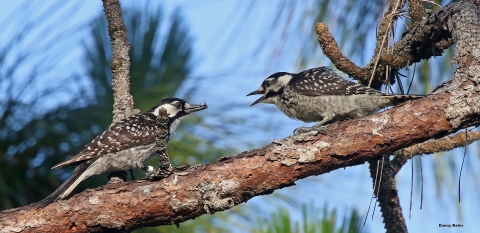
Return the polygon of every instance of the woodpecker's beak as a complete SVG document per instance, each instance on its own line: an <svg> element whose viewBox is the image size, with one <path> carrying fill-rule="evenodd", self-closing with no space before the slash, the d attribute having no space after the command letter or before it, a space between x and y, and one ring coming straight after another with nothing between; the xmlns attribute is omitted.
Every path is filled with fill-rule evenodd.
<svg viewBox="0 0 480 233"><path fill-rule="evenodd" d="M187 103L186 105L185 103L185 107L184 111L188 114L189 114L206 109L208 108L207 104L205 103L204 103L200 105L191 105Z"/></svg>
<svg viewBox="0 0 480 233"><path fill-rule="evenodd" d="M246 95L248 96L260 94L266 94L265 91L266 90L262 87L258 87L260 88ZM258 99L253 103L249 106L251 106L255 105L259 103L263 100L265 99L265 95L264 95Z"/></svg>
<svg viewBox="0 0 480 233"><path fill-rule="evenodd" d="M255 105L259 103L266 98L264 97L266 96L263 96L261 97L255 101L255 102L250 105L251 106Z"/></svg>
<svg viewBox="0 0 480 233"><path fill-rule="evenodd" d="M249 96L259 94L265 94L265 91L261 88L259 88L259 89L248 94L246 95Z"/></svg>

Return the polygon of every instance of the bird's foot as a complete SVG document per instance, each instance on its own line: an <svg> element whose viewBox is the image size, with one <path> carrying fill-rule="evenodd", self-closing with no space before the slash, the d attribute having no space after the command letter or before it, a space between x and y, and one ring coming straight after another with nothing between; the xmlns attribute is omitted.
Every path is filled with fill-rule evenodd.
<svg viewBox="0 0 480 233"><path fill-rule="evenodd" d="M317 131L317 133L321 133L326 132L327 129L326 126L320 125L315 125L311 127L309 127L303 126L295 129L293 133L296 135L303 133L314 131Z"/></svg>
<svg viewBox="0 0 480 233"><path fill-rule="evenodd" d="M151 166L146 166L141 170L144 170L146 173L146 178L148 179L150 177L154 176L156 174L156 170Z"/></svg>
<svg viewBox="0 0 480 233"><path fill-rule="evenodd" d="M171 175L173 171L173 167L171 165L166 168L160 168L156 170L151 167L152 169L151 171L147 171L146 174L146 179L151 180L157 180L162 179Z"/></svg>

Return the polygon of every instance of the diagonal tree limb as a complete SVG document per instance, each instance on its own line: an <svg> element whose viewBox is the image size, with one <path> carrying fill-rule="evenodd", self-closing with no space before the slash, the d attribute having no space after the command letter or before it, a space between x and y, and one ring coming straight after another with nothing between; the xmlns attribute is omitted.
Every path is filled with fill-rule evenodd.
<svg viewBox="0 0 480 233"><path fill-rule="evenodd" d="M463 147L468 145L476 141L480 140L480 132L468 132L468 142L464 132L461 132L454 135L450 135L442 138L421 143L412 146L408 148L405 148L394 153L395 158L391 161L395 174L397 174L401 167L405 164L407 160L413 158L414 156L431 154L439 152L449 151L459 147Z"/></svg>
<svg viewBox="0 0 480 233"><path fill-rule="evenodd" d="M453 3L464 9L451 16L446 28L451 31L457 45L456 61L459 65L453 79L440 87L431 95L423 99L406 103L390 110L362 118L331 124L326 134L313 135L312 133L292 136L274 142L264 147L221 159L218 163L179 168L171 176L155 182L143 180L119 184L111 184L82 192L65 201L55 202L42 209L14 209L0 212L0 231L5 232L78 232L129 231L142 227L178 223L197 217L203 214L224 210L247 201L253 197L271 193L275 190L295 184L297 180L310 176L322 174L340 168L358 165L404 148L435 138L440 138L468 127L480 125L480 64L479 60L480 42L476 32L480 31L475 11L468 2Z"/></svg>
<svg viewBox="0 0 480 233"><path fill-rule="evenodd" d="M165 179L154 182L144 180L119 184L113 184L80 193L65 201L53 203L43 209L15 211L15 209L0 213L0 225L7 229L15 229L21 232L47 232L52 229L75 232L94 232L112 228L128 231L141 227L177 223L192 219L203 214L224 210L247 201L255 196L268 194L277 189L293 185L298 180L309 176L323 174L336 169L357 165L432 138L439 138L467 127L480 124L480 92L459 86L455 91L463 94L438 93L368 117L331 124L327 133L323 135L304 134L289 137L272 143L264 147L222 159L217 163L183 168ZM468 86L474 81L480 81L480 77L472 78L472 81L468 80L464 83ZM451 113L458 110L463 114L457 115Z"/></svg>

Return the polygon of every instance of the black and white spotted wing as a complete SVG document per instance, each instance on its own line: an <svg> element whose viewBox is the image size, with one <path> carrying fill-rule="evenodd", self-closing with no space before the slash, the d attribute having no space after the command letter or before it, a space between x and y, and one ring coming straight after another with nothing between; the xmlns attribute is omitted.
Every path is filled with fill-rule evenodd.
<svg viewBox="0 0 480 233"><path fill-rule="evenodd" d="M338 95L368 94L381 94L381 92L358 83L348 81L340 76L332 70L326 67L319 67L317 68L309 69L294 75L294 76L290 82L291 87L299 93L306 96Z"/></svg>
<svg viewBox="0 0 480 233"><path fill-rule="evenodd" d="M103 155L120 151L131 148L131 147L145 145L154 142L156 129L156 117L153 113L147 112L134 115L117 122L112 125L100 135L95 138L83 148L81 152L75 156L53 167L52 169L72 166L87 160L95 159Z"/></svg>

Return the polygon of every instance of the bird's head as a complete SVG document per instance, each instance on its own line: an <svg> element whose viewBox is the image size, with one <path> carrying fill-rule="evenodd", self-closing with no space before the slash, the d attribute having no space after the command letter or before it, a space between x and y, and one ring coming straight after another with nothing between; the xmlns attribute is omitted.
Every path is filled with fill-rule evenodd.
<svg viewBox="0 0 480 233"><path fill-rule="evenodd" d="M185 100L177 98L167 98L162 100L149 111L158 116L160 108L162 108L166 110L168 114L170 121L180 120L195 112L203 110L208 108L206 103L198 105L189 104Z"/></svg>
<svg viewBox="0 0 480 233"><path fill-rule="evenodd" d="M258 89L248 94L247 96L260 94L264 95L258 99L249 106L252 106L259 103L275 103L274 99L283 89L283 88L287 86L293 77L293 74L285 72L278 72L271 75L264 80L261 85Z"/></svg>

